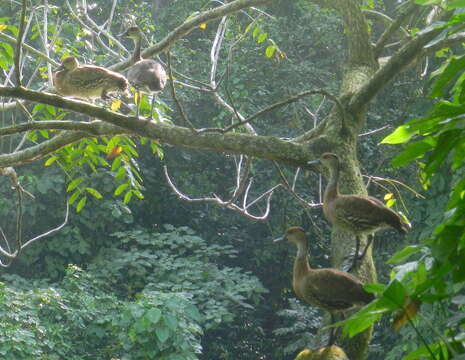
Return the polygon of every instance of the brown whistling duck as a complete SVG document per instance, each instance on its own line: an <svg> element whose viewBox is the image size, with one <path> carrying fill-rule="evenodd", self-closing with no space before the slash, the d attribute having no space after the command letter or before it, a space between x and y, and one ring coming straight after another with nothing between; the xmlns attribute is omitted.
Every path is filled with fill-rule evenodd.
<svg viewBox="0 0 465 360"><path fill-rule="evenodd" d="M141 42L143 34L138 26L131 26L121 35L131 38L135 44L134 52L131 59L132 66L128 69L128 79L130 83L137 91L137 117L139 114L140 92L144 92L152 95L151 118L153 114L154 94L155 94L163 90L167 82L167 75L165 69L159 62L152 59L143 59L141 56Z"/></svg>
<svg viewBox="0 0 465 360"><path fill-rule="evenodd" d="M334 313L346 310L356 305L367 304L373 300L374 296L364 290L361 281L354 276L346 272L334 268L313 269L309 266L308 257L308 244L307 237L304 231L301 227L290 227L286 232L284 236L274 241L285 239L297 246L297 254L294 262L293 271L293 288L297 296L302 300L321 309L329 312L333 323L334 317ZM330 335L329 344L334 344L334 329L332 329Z"/></svg>
<svg viewBox="0 0 465 360"><path fill-rule="evenodd" d="M367 195L345 194L340 194L338 187L340 164L338 156L332 153L323 153L318 160L309 162L310 165L321 164L325 166L329 171L329 179L324 193L323 204L323 211L325 216L330 223L341 230L353 233L356 237L356 243L355 256L351 268L355 267L357 260L362 260L366 253L373 239L373 233L383 228L391 227L403 234L407 233L410 229L410 224L406 223L399 214L386 206L382 202L375 198ZM360 236L369 235L367 243L360 256L358 253L360 246Z"/></svg>
<svg viewBox="0 0 465 360"><path fill-rule="evenodd" d="M332 345L313 350L306 349L300 352L294 360L349 360L347 356L343 350L339 347L335 345Z"/></svg>
<svg viewBox="0 0 465 360"><path fill-rule="evenodd" d="M78 60L74 57L70 56L63 59L62 64L53 75L53 80L57 93L63 96L70 96L88 100L96 98L108 99L107 94L111 92L126 92L128 87L128 82L124 76L120 74L99 66L89 65L79 65Z"/></svg>

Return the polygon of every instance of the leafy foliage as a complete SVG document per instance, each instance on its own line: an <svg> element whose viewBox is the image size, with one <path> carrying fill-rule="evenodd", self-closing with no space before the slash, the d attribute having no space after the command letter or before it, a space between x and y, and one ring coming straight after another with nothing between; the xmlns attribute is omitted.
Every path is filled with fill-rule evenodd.
<svg viewBox="0 0 465 360"><path fill-rule="evenodd" d="M136 301L122 302L113 295L101 290L105 286L87 273L74 266L70 266L62 282L53 286L41 283L35 290L30 290L30 284L16 277L9 277L10 282L18 287L2 285L0 289L0 299L3 320L0 329L0 353L3 359L9 360L44 359L72 359L79 360L100 358L143 359L154 357L172 360L196 359L200 349L199 337L201 333L199 323L201 319L196 309L182 294L151 292L141 294Z"/></svg>
<svg viewBox="0 0 465 360"><path fill-rule="evenodd" d="M175 228L166 224L166 232L162 233L149 232L145 230L135 230L115 233L114 237L119 240L113 248L102 250L96 261L89 269L100 270L97 276L114 289L119 291L122 296L130 297L144 289L145 291L178 292L186 293L204 316L204 325L207 329L234 319L233 309L243 308L248 309L253 308L249 302L257 303L260 299L265 290L256 277L237 268L216 265L220 260L224 263L226 259L235 257L237 252L229 245L209 245L201 238L195 235L193 231L186 227Z"/></svg>

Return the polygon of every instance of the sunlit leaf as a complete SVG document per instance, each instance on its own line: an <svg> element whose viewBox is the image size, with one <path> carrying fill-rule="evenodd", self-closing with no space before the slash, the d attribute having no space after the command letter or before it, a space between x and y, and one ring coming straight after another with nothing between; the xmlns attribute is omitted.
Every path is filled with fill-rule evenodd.
<svg viewBox="0 0 465 360"><path fill-rule="evenodd" d="M81 193L81 192L79 189L77 190L72 194L68 200L68 204L72 205L77 199L78 197Z"/></svg>
<svg viewBox="0 0 465 360"><path fill-rule="evenodd" d="M88 187L86 187L85 190L93 196L98 199L104 198L103 197L96 189Z"/></svg>
<svg viewBox="0 0 465 360"><path fill-rule="evenodd" d="M49 158L47 160L44 164L45 166L49 166L55 162L59 157L54 155L55 156L52 156Z"/></svg>
<svg viewBox="0 0 465 360"><path fill-rule="evenodd" d="M261 33L258 37L257 41L258 43L262 43L267 39L268 35L267 33Z"/></svg>
<svg viewBox="0 0 465 360"><path fill-rule="evenodd" d="M113 99L112 104L111 102L111 107L110 107L112 111L117 111L120 107L122 103L123 102L119 99Z"/></svg>
<svg viewBox="0 0 465 360"><path fill-rule="evenodd" d="M87 197L85 196L81 198L76 207L76 211L79 213L84 207L86 205Z"/></svg>
<svg viewBox="0 0 465 360"><path fill-rule="evenodd" d="M266 57L271 58L272 58L274 53L275 53L276 49L276 46L274 45L270 45L266 47L265 52Z"/></svg>
<svg viewBox="0 0 465 360"><path fill-rule="evenodd" d="M386 202L386 206L389 208L390 208L394 206L396 202L396 199L390 199Z"/></svg>
<svg viewBox="0 0 465 360"><path fill-rule="evenodd" d="M384 200L386 201L392 198L393 197L393 193L388 193L384 195Z"/></svg>
<svg viewBox="0 0 465 360"><path fill-rule="evenodd" d="M78 177L71 181L71 182L68 186L66 191L69 192L71 192L73 190L80 184L84 181L84 178L82 177Z"/></svg>
<svg viewBox="0 0 465 360"><path fill-rule="evenodd" d="M411 137L417 133L416 129L413 131L410 127L405 125L401 125L393 132L384 138L381 142L381 144L398 144L406 142L411 139Z"/></svg>
<svg viewBox="0 0 465 360"><path fill-rule="evenodd" d="M115 191L114 190L114 195L117 196L121 194L127 187L128 189L129 184L127 183L119 185Z"/></svg>

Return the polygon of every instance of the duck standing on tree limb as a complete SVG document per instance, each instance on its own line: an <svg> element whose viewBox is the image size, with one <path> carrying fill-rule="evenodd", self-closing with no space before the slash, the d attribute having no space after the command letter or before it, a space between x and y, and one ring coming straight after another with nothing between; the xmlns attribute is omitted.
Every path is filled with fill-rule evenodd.
<svg viewBox="0 0 465 360"><path fill-rule="evenodd" d="M131 84L137 91L137 117L139 114L140 92L144 92L152 95L151 112L151 118L153 114L154 95L163 90L167 82L167 75L165 69L159 62L152 59L142 59L141 54L141 42L143 34L138 26L131 26L121 35L131 38L135 44L134 52L131 59L132 66L128 69L128 79Z"/></svg>
<svg viewBox="0 0 465 360"><path fill-rule="evenodd" d="M354 259L351 268L355 267L357 260L363 259L373 239L373 233L383 228L391 227L403 234L407 233L410 229L410 224L406 223L399 214L386 206L379 200L371 196L350 194L350 195L340 194L338 188L340 165L339 159L337 155L332 153L323 153L319 159L309 162L308 165L323 164L329 171L329 179L324 193L323 202L323 211L325 216L330 223L341 230L353 233L356 237L356 246ZM360 236L369 235L368 241L360 256L358 253L360 246Z"/></svg>
<svg viewBox="0 0 465 360"><path fill-rule="evenodd" d="M53 75L53 82L56 89L57 93L63 96L71 96L88 100L96 98L108 99L107 94L111 92L126 92L128 87L128 82L124 76L118 73L111 71L99 66L89 65L79 65L78 60L74 57L70 56L65 58L62 62L62 64Z"/></svg>
<svg viewBox="0 0 465 360"><path fill-rule="evenodd" d="M299 227L290 227L286 232L284 236L275 240L276 242L285 239L297 246L297 254L294 262L293 271L293 287L294 291L299 298L304 301L319 308L329 312L333 323L335 312L346 310L356 305L365 304L370 302L374 299L374 295L367 292L363 289L363 284L354 276L346 272L331 268L319 269L313 269L309 266L308 257L308 244L307 237L303 229ZM329 343L331 346L334 342L334 329L331 329Z"/></svg>

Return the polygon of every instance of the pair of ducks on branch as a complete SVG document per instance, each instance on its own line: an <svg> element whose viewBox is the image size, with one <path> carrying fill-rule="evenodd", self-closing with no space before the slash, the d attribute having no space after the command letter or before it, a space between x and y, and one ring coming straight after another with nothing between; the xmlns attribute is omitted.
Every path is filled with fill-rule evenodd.
<svg viewBox="0 0 465 360"><path fill-rule="evenodd" d="M318 159L309 165L323 165L329 170L329 180L324 193L323 206L324 215L331 224L341 230L349 232L356 236L356 248L352 267L356 266L357 261L362 260L373 238L372 234L376 231L386 227L391 227L404 234L410 229L410 225L403 220L401 216L374 197L362 195L344 195L339 193L338 187L340 168L339 158L334 153L325 153ZM309 266L308 257L308 241L304 230L299 227L291 227L286 232L284 236L275 240L285 239L297 246L297 255L294 262L292 283L294 291L300 299L330 313L332 322L334 321L335 314L349 309L354 306L367 304L374 299L374 295L364 290L362 282L350 273L333 268L313 269ZM318 352L301 353L296 359L347 359L341 355L332 357L331 352L337 353L339 348L332 346L335 340L333 328L330 333L328 347L323 348L326 355L317 356ZM371 235L361 255L358 254L361 236L367 234Z"/></svg>
<svg viewBox="0 0 465 360"><path fill-rule="evenodd" d="M122 35L132 39L135 44L134 52L131 58L131 65L128 70L127 79L122 75L109 70L103 67L91 65L80 65L77 59L71 56L64 59L58 71L53 74L53 80L56 90L60 95L88 99L100 98L107 99L109 93L116 92L126 93L128 88L128 81L137 90L137 103L140 104L140 92L148 93L153 95L161 91L165 87L167 80L167 75L165 70L159 62L152 59L143 59L141 56L141 49L142 31L136 26L132 26ZM139 111L139 105L137 108L137 116ZM153 107L153 101L154 97L152 97L152 109Z"/></svg>

